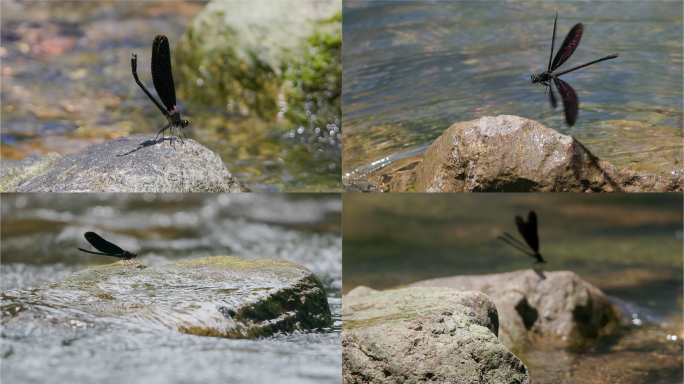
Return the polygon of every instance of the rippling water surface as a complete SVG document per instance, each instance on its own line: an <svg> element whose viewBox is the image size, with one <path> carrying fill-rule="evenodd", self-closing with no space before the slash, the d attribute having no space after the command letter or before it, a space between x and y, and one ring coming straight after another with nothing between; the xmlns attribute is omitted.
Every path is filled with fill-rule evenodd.
<svg viewBox="0 0 684 384"><path fill-rule="evenodd" d="M564 134L572 135L597 155L619 166L638 160L649 169L664 172L682 169L682 90L684 86L682 60L682 3L657 1L603 2L498 2L494 1L366 2L345 1L343 24L344 51L343 110L344 125L343 176L346 180L355 179L375 161L423 150L453 123L506 114L517 115L537 121ZM580 110L576 126L568 127L561 107L552 111L543 88L530 82L530 75L545 71L548 64L555 12L559 12L555 51L559 47L571 27L580 21L586 26L578 48L561 70L619 52L620 58L595 64L562 77L579 94Z"/></svg>
<svg viewBox="0 0 684 384"><path fill-rule="evenodd" d="M79 252L76 247L90 247L83 238L83 232L94 231L125 249L138 253L138 260L147 265L159 265L207 256L228 255L249 259L270 258L289 260L303 265L315 273L324 284L335 323L331 329L318 332L281 335L259 340L233 340L182 334L177 332L108 332L102 329L81 328L76 324L47 332L38 328L4 328L2 335L2 380L11 383L54 382L87 383L177 383L218 382L339 383L341 368L341 197L337 194L268 195L158 194L26 194L2 196L2 289L31 290L89 266L111 263L113 259Z"/></svg>

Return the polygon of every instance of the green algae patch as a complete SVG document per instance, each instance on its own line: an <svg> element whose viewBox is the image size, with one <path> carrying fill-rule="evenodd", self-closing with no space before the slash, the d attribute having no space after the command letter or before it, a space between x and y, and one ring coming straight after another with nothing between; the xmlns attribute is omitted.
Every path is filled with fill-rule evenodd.
<svg viewBox="0 0 684 384"><path fill-rule="evenodd" d="M313 35L306 39L305 54L293 65L288 66L283 75L284 81L283 92L284 100L288 100L287 107L279 110L293 123L307 126L324 128L328 124L336 124L335 120L341 116L342 52L342 39L341 26L342 16L341 11L326 20L318 22L316 31Z"/></svg>
<svg viewBox="0 0 684 384"><path fill-rule="evenodd" d="M220 337L224 337L225 335L215 329L211 328L203 327L192 326L190 327L179 327L178 331L182 333L195 335L200 336ZM235 338L239 338L240 334L238 333Z"/></svg>
<svg viewBox="0 0 684 384"><path fill-rule="evenodd" d="M167 267L178 266L191 266L195 267L200 266L209 266L215 268L220 268L236 270L241 270L274 267L284 267L302 269L308 271L306 268L298 264L284 260L276 259L246 259L229 256L214 256L210 257L207 257L183 261L167 265Z"/></svg>
<svg viewBox="0 0 684 384"><path fill-rule="evenodd" d="M374 291L371 296L357 295L353 290L346 296L343 302L343 330L349 330L359 327L366 327L389 322L398 322L433 313L441 312L450 316L456 311L461 311L466 317L487 319L480 324L487 327L496 335L498 331L498 317L496 309L485 295L465 294L450 288L416 287L382 291Z"/></svg>

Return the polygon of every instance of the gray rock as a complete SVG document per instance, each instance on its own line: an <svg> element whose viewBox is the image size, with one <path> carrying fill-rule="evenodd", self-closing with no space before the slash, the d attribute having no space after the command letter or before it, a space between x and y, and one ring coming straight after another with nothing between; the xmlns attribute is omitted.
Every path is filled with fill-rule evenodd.
<svg viewBox="0 0 684 384"><path fill-rule="evenodd" d="M246 338L268 336L278 332L304 331L333 325L325 291L319 279L305 267L283 260L247 260L225 256L196 259L162 266L146 267L124 267L121 262L76 272L58 282L46 285L32 291L6 291L2 293L4 326L15 327L20 324L32 323L36 328L69 327L140 330L162 328L195 335L235 338Z"/></svg>
<svg viewBox="0 0 684 384"><path fill-rule="evenodd" d="M561 134L534 121L515 116L488 117L452 125L428 148L419 164L408 178L403 174L382 175L382 179L386 181L383 189L394 192L410 191L421 192L482 192L486 191L531 192L681 192L684 182L683 172L662 175L645 172L637 166L618 168L596 157L574 138Z"/></svg>
<svg viewBox="0 0 684 384"><path fill-rule="evenodd" d="M17 186L24 180L35 177L53 168L63 156L55 152L49 152L36 156L28 156L20 160L14 161L4 160L0 160L0 192L4 192Z"/></svg>
<svg viewBox="0 0 684 384"><path fill-rule="evenodd" d="M166 141L154 141L155 135L132 135L89 146L81 152L52 160L51 166L48 171L40 175L22 181L8 192L176 192L180 193L197 192L249 192L228 170L217 154L193 140L185 140L183 145L176 139L172 147L167 137Z"/></svg>
<svg viewBox="0 0 684 384"><path fill-rule="evenodd" d="M343 298L343 383L412 383L428 381L443 383L530 383L528 372L524 364L497 340L498 319L495 305L486 295L476 291L463 292L445 288L428 288L422 287L383 291L376 291L366 287L357 287Z"/></svg>
<svg viewBox="0 0 684 384"><path fill-rule="evenodd" d="M530 269L500 274L473 276L457 276L419 281L408 286L415 287L446 287L462 290L475 290L483 292L489 296L495 304L499 315L499 340L513 351L525 350L532 346L536 348L556 347L576 349L582 349L589 345L597 338L612 335L618 331L623 316L609 301L604 293L572 272L568 271L543 272Z"/></svg>

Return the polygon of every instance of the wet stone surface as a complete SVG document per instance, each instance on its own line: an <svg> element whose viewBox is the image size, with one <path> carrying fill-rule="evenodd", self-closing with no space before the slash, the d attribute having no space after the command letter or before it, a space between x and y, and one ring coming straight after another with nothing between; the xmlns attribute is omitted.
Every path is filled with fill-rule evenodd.
<svg viewBox="0 0 684 384"><path fill-rule="evenodd" d="M389 192L612 192L681 192L684 179L682 171L660 174L645 172L643 166L635 162L625 167L619 168L595 156L573 137L561 134L534 121L515 116L504 115L496 117L485 117L475 120L454 124L433 142L420 159L413 157L404 161L401 167L389 168L386 173L374 178L379 185L374 187ZM372 186L352 184L347 186L347 190L373 190Z"/></svg>
<svg viewBox="0 0 684 384"><path fill-rule="evenodd" d="M25 170L32 165L22 166L22 161L12 163L6 166L3 160L2 186L14 186L9 192L177 192L181 193L198 192L249 192L230 172L217 154L193 140L184 139L182 144L179 139L154 140L156 135L130 135L90 146L78 153L55 159L39 169L44 173L37 176ZM17 180L24 174L28 179ZM5 173L4 168L13 168Z"/></svg>
<svg viewBox="0 0 684 384"><path fill-rule="evenodd" d="M3 337L33 329L47 336L62 329L76 328L141 332L153 332L157 330L170 330L189 334L230 338L245 338L264 337L279 333L310 330L331 326L332 320L326 294L320 280L306 268L288 261L267 259L249 260L226 256L217 256L197 259L159 266L123 267L120 261L114 264L91 268L74 273L58 282L45 285L33 291L10 290L2 293Z"/></svg>
<svg viewBox="0 0 684 384"><path fill-rule="evenodd" d="M530 383L529 374L524 364L497 339L498 317L494 303L483 293L475 291L458 291L450 288L420 287L383 291L376 291L366 287L357 287L343 298L343 383L405 383L431 381L436 382L499 383Z"/></svg>

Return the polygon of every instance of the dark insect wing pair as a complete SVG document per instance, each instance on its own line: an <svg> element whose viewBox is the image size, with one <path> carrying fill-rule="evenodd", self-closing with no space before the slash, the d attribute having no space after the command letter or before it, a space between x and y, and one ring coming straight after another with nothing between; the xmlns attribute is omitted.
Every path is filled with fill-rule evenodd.
<svg viewBox="0 0 684 384"><path fill-rule="evenodd" d="M137 254L132 252L126 251L114 244L105 240L94 232L86 232L84 235L85 239L95 248L101 252L101 253L89 251L79 247L78 250L92 254L110 256L122 258L124 261L124 265L131 265L140 264L138 261L134 260L137 256Z"/></svg>
<svg viewBox="0 0 684 384"><path fill-rule="evenodd" d="M182 142L181 132L187 138L182 128L189 124L187 120L181 119L179 110L176 105L176 96L171 67L170 52L169 43L167 37L162 35L157 35L154 39L153 43L151 69L154 86L162 102L161 104L155 99L140 81L137 75L137 55L133 53L131 59L132 73L136 82L148 97L152 101L165 116L169 124L160 130L155 139L167 129L170 129L172 137L174 128Z"/></svg>
<svg viewBox="0 0 684 384"><path fill-rule="evenodd" d="M536 259L540 263L544 263L546 261L539 252L539 244L537 228L537 219L534 211L529 211L527 223L520 216L516 216L515 220L520 233L526 242L527 246L511 235L507 232L503 232L503 236L498 236L498 238L524 253Z"/></svg>
<svg viewBox="0 0 684 384"><path fill-rule="evenodd" d="M557 73L553 72L570 58L579 44L583 31L584 27L582 23L578 23L571 29L557 53L555 58L553 58L554 43L555 39L557 18L557 14L554 22L554 26L551 51L548 68L545 72L531 76L532 83L540 83L548 87L549 97L552 106L555 110L557 103L551 85L551 80L555 84L561 96L564 106L566 121L572 127L575 123L577 118L579 105L578 97L573 89L566 83L558 78L559 76L596 63L610 59L617 58L620 54L613 54L573 68Z"/></svg>

